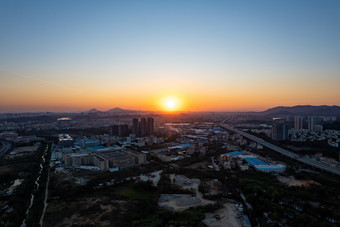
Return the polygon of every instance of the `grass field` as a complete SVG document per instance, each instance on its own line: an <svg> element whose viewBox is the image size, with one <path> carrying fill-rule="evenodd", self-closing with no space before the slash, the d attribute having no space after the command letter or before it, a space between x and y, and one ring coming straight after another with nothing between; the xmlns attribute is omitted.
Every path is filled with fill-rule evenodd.
<svg viewBox="0 0 340 227"><path fill-rule="evenodd" d="M148 200L152 198L153 192L142 189L137 187L135 183L130 183L118 187L117 190L118 193L130 199L141 200Z"/></svg>

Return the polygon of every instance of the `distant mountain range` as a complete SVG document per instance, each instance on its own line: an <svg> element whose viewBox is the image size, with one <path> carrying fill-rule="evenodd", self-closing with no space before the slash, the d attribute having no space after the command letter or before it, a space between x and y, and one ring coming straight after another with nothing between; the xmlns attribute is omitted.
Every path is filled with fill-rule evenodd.
<svg viewBox="0 0 340 227"><path fill-rule="evenodd" d="M260 115L268 117L273 117L286 116L290 115L292 116L296 115L305 116L340 116L340 106L328 106L324 105L320 106L302 105L290 107L279 106L260 112L253 112L255 111L247 112L238 112L240 113ZM101 111L94 108L87 111L81 112L82 114L99 115L105 116L110 115L137 115L154 114L158 112L148 111L132 110L116 107L105 111ZM0 114L0 119L16 118L25 117L49 116L60 115L64 115L66 114L71 115L75 115L80 114L79 112L68 113L56 112L34 112L30 113L6 113ZM206 114L207 112L190 112L190 114ZM216 112L208 112L210 113L218 113Z"/></svg>
<svg viewBox="0 0 340 227"><path fill-rule="evenodd" d="M269 109L265 111L259 112L258 111L257 114L268 116L281 116L290 115L313 116L340 116L340 106L328 106L324 105L320 106L302 105L297 105L299 106L288 107L280 106L272 108ZM100 111L94 108L84 113L91 114L111 114L115 115L132 114L137 114L150 113L150 111L130 110L126 109L122 109L118 107L116 107L106 111ZM256 113L256 112L252 112L252 113Z"/></svg>
<svg viewBox="0 0 340 227"><path fill-rule="evenodd" d="M137 114L148 113L152 113L149 111L131 110L119 108L120 107L117 107L110 109L106 111L100 111L94 108L89 110L83 113L90 114L106 114L119 115L128 114L126 115L133 114Z"/></svg>
<svg viewBox="0 0 340 227"><path fill-rule="evenodd" d="M327 106L325 105L319 106L303 105L299 105L297 106L289 107L285 107L281 106L272 108L262 112L258 113L262 115L275 116L289 115L314 116L340 116L340 106Z"/></svg>

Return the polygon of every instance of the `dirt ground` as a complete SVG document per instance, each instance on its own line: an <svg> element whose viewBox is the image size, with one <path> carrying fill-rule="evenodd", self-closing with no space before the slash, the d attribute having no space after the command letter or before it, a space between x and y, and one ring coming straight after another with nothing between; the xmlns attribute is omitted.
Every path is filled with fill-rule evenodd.
<svg viewBox="0 0 340 227"><path fill-rule="evenodd" d="M21 156L31 155L38 150L39 146L26 146L24 147L19 147L14 150L8 154L7 153L6 157L13 158Z"/></svg>
<svg viewBox="0 0 340 227"><path fill-rule="evenodd" d="M320 183L312 180L298 180L294 178L294 176L285 177L281 176L278 176L278 180L283 183L288 185L289 186L297 186L301 187L302 186L307 187L311 185L311 184L320 185Z"/></svg>
<svg viewBox="0 0 340 227"><path fill-rule="evenodd" d="M207 161L203 161L201 162L195 163L191 165L187 166L187 168L196 169L208 169L208 168L207 166L211 163Z"/></svg>
<svg viewBox="0 0 340 227"><path fill-rule="evenodd" d="M13 152L17 153L30 152L34 152L40 147L38 146L26 146L24 147L20 147L16 148Z"/></svg>
<svg viewBox="0 0 340 227"><path fill-rule="evenodd" d="M224 226L233 227L242 227L242 222L239 214L236 208L235 204L230 203L226 203L223 208L222 208L218 210L213 213L206 213L206 217L203 221L207 226L212 227L226 227ZM216 215L217 215L221 218L220 219L216 219Z"/></svg>
<svg viewBox="0 0 340 227"><path fill-rule="evenodd" d="M126 206L127 201L123 201L115 200L113 201L106 197L101 197L97 198L91 198L83 201L79 201L77 205L77 211L73 215L69 217L65 217L64 219L60 220L56 226L64 226L83 225L104 226L112 226L112 221L109 217L113 217L115 212L122 210L122 207Z"/></svg>
<svg viewBox="0 0 340 227"><path fill-rule="evenodd" d="M191 207L198 206L202 206L215 203L214 202L214 201L204 199L202 193L198 191L198 187L200 183L200 179L192 179L185 177L187 176L180 175L170 174L170 178L173 183L175 178L175 183L185 189L194 189L196 192L196 197L191 197L191 195L171 195L173 194L165 195L161 196L159 203L161 207L162 206L165 207L171 210L177 210L175 211L185 210Z"/></svg>

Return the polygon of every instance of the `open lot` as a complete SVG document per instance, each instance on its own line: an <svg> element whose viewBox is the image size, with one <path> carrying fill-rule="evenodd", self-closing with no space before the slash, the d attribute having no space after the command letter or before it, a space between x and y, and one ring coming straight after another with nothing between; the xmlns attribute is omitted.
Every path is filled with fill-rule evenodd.
<svg viewBox="0 0 340 227"><path fill-rule="evenodd" d="M8 156L12 158L13 157L26 155L30 155L37 151L37 148L38 150L39 146L26 146L24 147L19 147L15 149L8 154Z"/></svg>
<svg viewBox="0 0 340 227"><path fill-rule="evenodd" d="M211 204L214 204L215 202L210 200L204 199L202 193L198 191L198 187L200 183L200 179L191 179L181 175L171 174L170 177L171 181L175 184L183 188L184 189L192 189L195 191L196 195L197 196L193 196L189 194L163 194L160 196L158 204L160 206L170 210L180 211L188 209L191 207L199 206L203 206Z"/></svg>
<svg viewBox="0 0 340 227"><path fill-rule="evenodd" d="M212 213L206 213L205 216L206 217L203 221L203 223L210 227L226 227L224 226L233 227L242 227L242 224L240 216L236 208L235 204L231 203L228 203L224 204L223 208L219 209Z"/></svg>
<svg viewBox="0 0 340 227"><path fill-rule="evenodd" d="M298 180L294 178L294 176L285 177L281 176L278 176L278 180L283 183L288 185L289 186L302 186L307 187L311 185L312 184L316 185L320 185L321 184L313 180Z"/></svg>

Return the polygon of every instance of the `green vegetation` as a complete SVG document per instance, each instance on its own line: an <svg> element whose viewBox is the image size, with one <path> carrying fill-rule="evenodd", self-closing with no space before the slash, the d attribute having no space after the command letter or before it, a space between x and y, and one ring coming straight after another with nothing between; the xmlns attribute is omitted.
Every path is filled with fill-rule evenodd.
<svg viewBox="0 0 340 227"><path fill-rule="evenodd" d="M116 190L122 195L129 199L139 200L146 201L151 199L154 192L155 192L155 188L154 188L148 183L141 182L137 184L132 182L131 183L125 184L118 186Z"/></svg>
<svg viewBox="0 0 340 227"><path fill-rule="evenodd" d="M195 192L191 190L186 189L182 189L181 187L177 185L172 183L170 177L167 175L163 173L162 173L161 177L158 183L157 190L159 194L195 194Z"/></svg>
<svg viewBox="0 0 340 227"><path fill-rule="evenodd" d="M7 177L7 181L9 182L15 179L25 179L16 189L13 195L5 199L8 201L8 207L13 208L11 212L2 211L0 215L0 223L6 223L6 226L20 226L26 215L25 214L28 207L31 198L31 194L35 187L34 183L38 175L40 167L41 157L45 149L47 144L43 143L36 152L33 153L33 155L19 157L12 159L7 158L3 157L0 161L0 168L5 166L11 172L5 171L0 173L0 178L2 183L5 183ZM35 213L33 217L35 217L39 214ZM35 211L35 208L31 209Z"/></svg>
<svg viewBox="0 0 340 227"><path fill-rule="evenodd" d="M264 226L263 212L269 213L269 218L278 224L281 220L286 219L291 226L301 226L300 224L307 219L312 226L328 226L327 218L333 218L339 220L340 216L340 210L338 206L340 203L340 182L338 178L324 175L319 175L304 173L297 174L297 179L313 180L321 185L312 184L306 187L289 187L279 182L275 176L268 174L257 172L237 172L231 178L236 186L239 187L246 197L248 202L253 206L252 216L260 218Z"/></svg>
<svg viewBox="0 0 340 227"><path fill-rule="evenodd" d="M119 224L122 226L150 227L163 226L205 226L201 220L204 219L204 213L213 211L219 208L219 205L210 205L192 208L189 209L182 212L174 212L168 211L164 209L160 209L156 206L152 204L147 204L147 207L143 204L139 204L132 210L130 210L129 215Z"/></svg>
<svg viewBox="0 0 340 227"><path fill-rule="evenodd" d="M276 145L291 151L297 154L302 155L315 155L316 153L320 153L327 157L334 158L335 160L339 160L339 152L337 148L329 146L327 140L319 141L307 141L303 142L293 141L285 140L287 141L277 141L273 140L263 133L257 133L249 131L247 133L254 135ZM293 150L294 147L299 149L298 150Z"/></svg>
<svg viewBox="0 0 340 227"><path fill-rule="evenodd" d="M35 226L39 225L39 223L42 213L44 206L45 192L47 180L49 166L50 162L49 162L51 155L51 144L46 152L45 161L43 164L43 168L40 177L38 184L39 182L39 187L37 191L36 191L34 195L35 195L34 199L33 204L28 215L26 222L28 226Z"/></svg>
<svg viewBox="0 0 340 227"><path fill-rule="evenodd" d="M165 226L169 225L176 226L204 226L201 221L204 217L204 213L218 209L220 205L212 205L201 207L192 208L182 212L174 212L159 208L158 203L159 195L165 193L187 193L191 194L195 192L189 190L185 190L172 183L168 175L162 174L157 188L149 182L144 182L122 181L111 186L106 186L105 182L113 179L112 176L119 177L126 176L136 172L134 168L124 170L119 173L93 173L89 174L82 171L84 175L89 177L90 181L84 186L78 185L69 180L63 180L67 177L63 174L51 174L49 203L44 222L46 226L54 226L64 222L63 221L71 222L75 225L88 225L90 219L94 226ZM80 171L73 174L81 177ZM103 185L98 187L99 183Z"/></svg>

